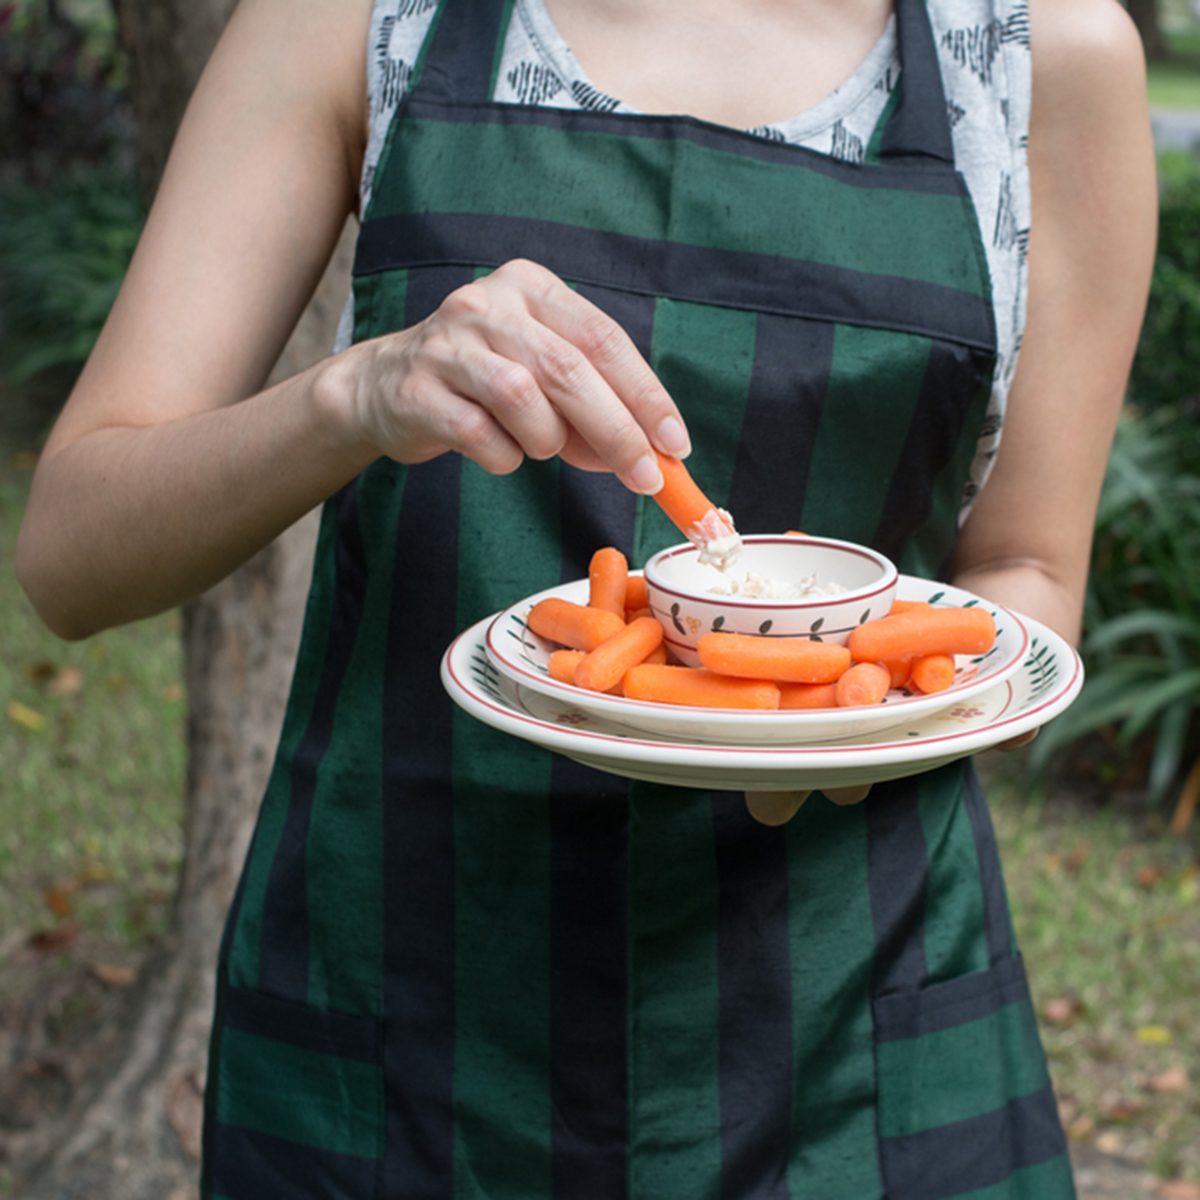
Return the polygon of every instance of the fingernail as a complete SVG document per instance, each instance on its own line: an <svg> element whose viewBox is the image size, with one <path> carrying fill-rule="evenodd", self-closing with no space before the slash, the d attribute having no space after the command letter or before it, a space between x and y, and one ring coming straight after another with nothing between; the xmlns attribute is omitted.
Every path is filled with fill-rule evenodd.
<svg viewBox="0 0 1200 1200"><path fill-rule="evenodd" d="M668 416L659 424L656 435L659 446L664 452L680 458L686 457L691 451L690 441L681 422L675 416Z"/></svg>
<svg viewBox="0 0 1200 1200"><path fill-rule="evenodd" d="M663 485L663 480L661 472L655 459L652 455L646 455L639 459L630 472L629 477L633 490L640 493L652 494L660 490Z"/></svg>

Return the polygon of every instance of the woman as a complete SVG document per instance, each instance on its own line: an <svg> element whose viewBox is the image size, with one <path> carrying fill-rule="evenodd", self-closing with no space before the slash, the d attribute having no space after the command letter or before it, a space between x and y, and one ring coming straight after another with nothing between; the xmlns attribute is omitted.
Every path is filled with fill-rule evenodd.
<svg viewBox="0 0 1200 1200"><path fill-rule="evenodd" d="M767 1197L1069 1197L1073 1187L982 798L969 763L879 786L859 805L746 806L740 796L626 784L532 749L456 714L436 683L441 650L466 623L584 569L594 548L615 543L636 562L676 537L644 499L660 482L649 449L692 456L699 482L750 531L799 527L877 544L911 572L953 581L1077 637L1094 509L1146 293L1156 204L1140 47L1114 0L869 0L739 4L562 0L381 0L376 5L243 0L197 90L120 299L41 460L17 555L20 577L50 627L71 638L175 604L220 579L307 510L327 499L305 629L281 744L222 950L208 1092L205 1196ZM337 354L267 392L261 383L318 278L359 186L363 204L354 293Z"/></svg>

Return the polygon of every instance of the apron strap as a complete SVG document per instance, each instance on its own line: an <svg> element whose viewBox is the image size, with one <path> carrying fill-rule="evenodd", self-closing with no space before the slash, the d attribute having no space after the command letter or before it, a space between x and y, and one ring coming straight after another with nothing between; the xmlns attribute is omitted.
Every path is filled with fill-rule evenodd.
<svg viewBox="0 0 1200 1200"><path fill-rule="evenodd" d="M488 102L492 93L514 0L440 0L431 31L415 68L417 79L413 90L431 98L471 103ZM897 32L901 70L898 85L898 103L883 132L880 154L881 159L904 159L954 164L954 155L948 115L937 52L925 0L896 0Z"/></svg>
<svg viewBox="0 0 1200 1200"><path fill-rule="evenodd" d="M954 164L954 152L948 111L937 52L925 0L896 0L897 34L901 70L897 86L898 102L884 130L880 151L881 159L930 159L949 164Z"/></svg>
<svg viewBox="0 0 1200 1200"><path fill-rule="evenodd" d="M412 90L430 98L473 103L490 101L512 11L514 0L440 0L432 25L414 69L415 79Z"/></svg>

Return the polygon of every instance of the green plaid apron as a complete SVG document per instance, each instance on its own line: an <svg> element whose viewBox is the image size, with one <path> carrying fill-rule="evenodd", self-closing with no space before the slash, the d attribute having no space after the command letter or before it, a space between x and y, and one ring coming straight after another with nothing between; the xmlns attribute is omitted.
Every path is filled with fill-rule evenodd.
<svg viewBox="0 0 1200 1200"><path fill-rule="evenodd" d="M626 783L494 731L455 709L438 684L439 657L459 629L537 590L584 575L593 550L615 544L636 564L678 538L657 509L615 481L550 460L499 478L452 453L417 467L380 459L325 504L300 653L280 745L222 948L208 1088L203 1190L210 1200L713 1200L1058 1199L1073 1196L1068 1160L1012 928L987 809L969 762L875 788L866 803L842 810L815 796L786 827L757 825L739 794ZM696 120L502 104L490 100L512 0L442 0L410 93L393 120L359 238L355 274L356 340L420 322L454 289L517 255L541 261L623 325L683 409L696 449L690 464L701 486L750 532L797 528L874 545L915 575L943 576L992 378L996 331L977 217L955 162L935 48L921 0L898 0L902 80L861 164Z"/></svg>

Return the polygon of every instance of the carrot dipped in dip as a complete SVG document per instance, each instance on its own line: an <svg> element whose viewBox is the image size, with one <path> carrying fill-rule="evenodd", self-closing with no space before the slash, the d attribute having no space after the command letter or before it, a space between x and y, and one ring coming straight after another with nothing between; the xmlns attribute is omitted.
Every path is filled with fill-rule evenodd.
<svg viewBox="0 0 1200 1200"><path fill-rule="evenodd" d="M741 556L742 544L730 514L714 505L697 485L682 461L655 451L664 482L662 489L652 497L667 516L699 550L700 561L724 570Z"/></svg>

